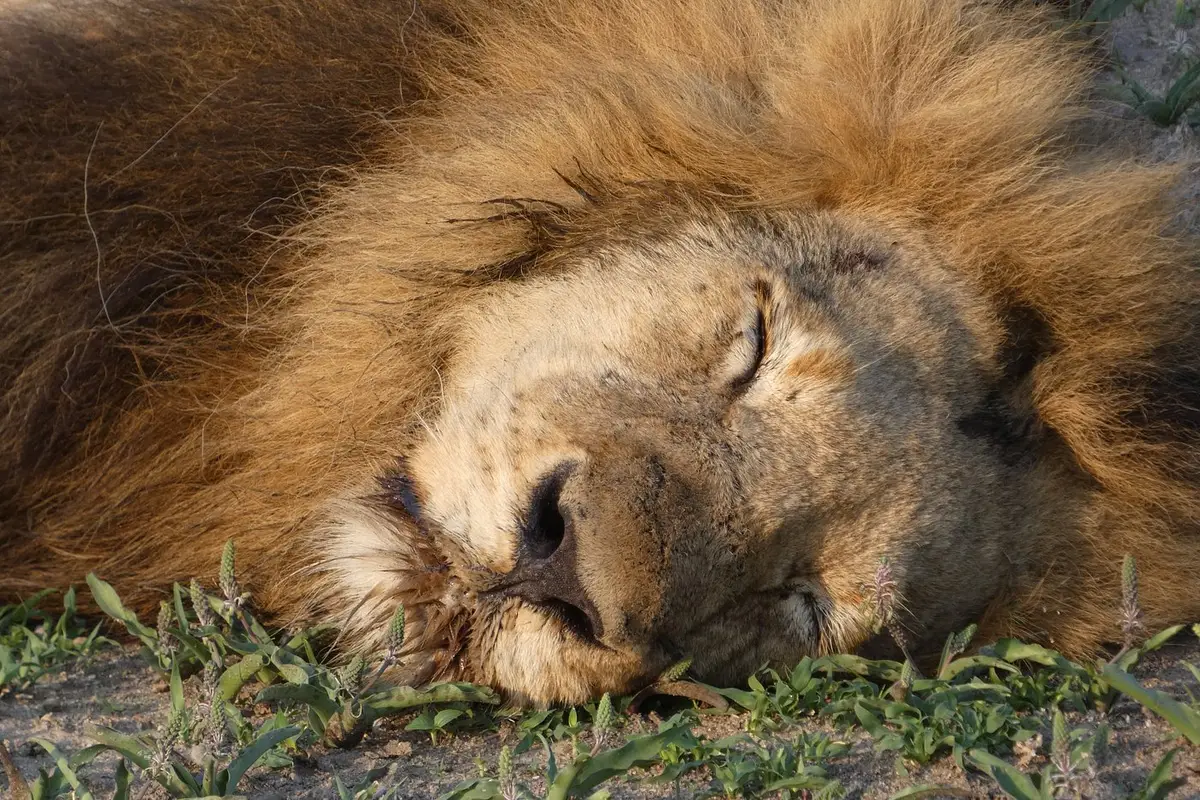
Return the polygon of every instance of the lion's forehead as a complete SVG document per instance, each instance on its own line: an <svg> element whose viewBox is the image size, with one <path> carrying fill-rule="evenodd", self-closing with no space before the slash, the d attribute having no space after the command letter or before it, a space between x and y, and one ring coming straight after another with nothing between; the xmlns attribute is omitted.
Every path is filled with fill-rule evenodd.
<svg viewBox="0 0 1200 800"><path fill-rule="evenodd" d="M411 461L415 472L432 490L425 510L482 562L503 570L511 565L520 500L539 479L563 461L583 461L588 455L578 441L590 410L608 420L639 414L663 414L719 371L742 328L753 324L755 282L764 271L762 262L707 233L701 246L693 234L669 243L586 260L569 274L503 287L475 308L456 357L445 376L440 407ZM820 349L833 335L798 324L785 329L793 350Z"/></svg>

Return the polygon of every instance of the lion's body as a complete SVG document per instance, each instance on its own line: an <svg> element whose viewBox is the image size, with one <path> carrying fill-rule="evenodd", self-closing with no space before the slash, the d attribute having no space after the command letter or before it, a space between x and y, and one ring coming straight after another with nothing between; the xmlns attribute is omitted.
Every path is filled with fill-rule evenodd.
<svg viewBox="0 0 1200 800"><path fill-rule="evenodd" d="M959 475L898 488L888 509L867 509L815 559L832 602L845 602L898 537L883 517L904 506L906 531L975 492L990 499L919 536L919 555L899 555L905 595L921 636L985 615L992 635L1014 631L1081 652L1115 636L1121 556L1137 556L1148 625L1200 617L1200 312L1195 241L1168 234L1170 173L1076 146L1072 133L1089 80L1081 54L1036 17L948 0L489 2L249 2L229 3L95 4L0 19L0 273L6 301L0 316L0 553L0 594L18 595L99 572L137 606L153 606L170 581L214 574L223 542L236 539L243 579L274 616L342 620L370 641L396 598L409 604L417 649L457 653L442 637L473 594L469 577L449 589L436 569L443 556L377 500L379 479L412 450L418 482L455 486L461 509L426 486L426 506L472 563L502 573L517 557L478 521L512 502L490 483L494 464L467 481L480 439L511 455L514 437L569 412L521 392L524 372L503 379L512 392L472 407L542 337L578 338L566 370L622 352L635 374L703 371L668 346L647 361L628 320L642 301L636 292L553 334L537 325L584 295L546 296L577 259L617 263L590 296L619 296L667 265L713 287L693 253L711 244L731 259L800 258L846 273L825 250L899 248L925 298L943 293L955 327L893 315L894 286L863 307L898 348L908 334L947 356L914 363L913 391L952 400L910 413L914 424L883 443L877 460L865 428L842 431L864 476L964 463ZM453 664L536 700L569 699L636 680L652 659L604 663L538 639L526 655L477 624L472 655ZM846 386L870 363L854 363L854 328L829 327L840 348L812 350L791 372ZM869 420L904 415L906 373L875 378ZM862 641L861 619L831 616L840 626L821 648ZM537 658L551 671L559 658L569 677L528 677ZM513 484L543 469L514 455ZM835 296L877 297L831 279ZM514 416L475 430L511 399ZM465 500L494 490L497 501L482 511ZM673 332L670 305L645 307ZM802 478L816 488L832 477L830 465ZM987 392L953 372L967 361ZM936 427L949 414L967 439ZM678 580L703 580L700 562Z"/></svg>

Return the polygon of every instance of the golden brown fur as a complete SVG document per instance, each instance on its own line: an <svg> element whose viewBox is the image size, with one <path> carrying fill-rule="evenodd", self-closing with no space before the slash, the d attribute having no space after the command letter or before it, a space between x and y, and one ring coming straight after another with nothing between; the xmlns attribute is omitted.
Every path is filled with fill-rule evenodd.
<svg viewBox="0 0 1200 800"><path fill-rule="evenodd" d="M0 591L11 596L99 572L137 606L153 606L169 581L213 573L222 543L233 537L255 600L275 616L338 619L367 647L400 599L409 606L414 670L422 676L456 669L542 702L636 684L679 653L659 644L587 650L556 629L527 640L502 638L529 621L512 602L484 613L475 605L519 560L505 525L455 531L444 495L479 453L449 448L455 436L512 454L515 443L470 429L468 384L508 368L520 350L498 351L508 325L538 342L537 323L582 300L569 285L597 280L597 327L578 342L580 360L643 300L608 300L653 275L670 297L689 270L711 276L718 307L737 301L706 247L732 262L777 253L824 265L836 297L857 297L850 279L931 308L936 317L893 318L889 303L848 305L886 342L907 332L928 345L928 362L901 373L874 373L867 340L794 303L780 311L822 343L790 361L787 379L823 386L805 417L832 420L803 441L853 441L839 388L873 373L872 387L915 386L913 419L959 418L968 442L948 428L895 426L836 457L849 475L957 470L927 485L948 503L994 484L976 527L932 524L910 555L905 526L940 513L942 499L902 521L887 516L926 497L918 483L851 514L854 481L829 467L804 476L833 536L813 546L828 628L802 647L746 651L777 658L862 643L867 624L849 609L880 554L898 563L916 637L928 649L950 628L987 611L989 632L1036 636L1078 654L1114 637L1120 556L1137 555L1149 626L1200 616L1200 346L1196 241L1170 231L1172 172L1084 143L1089 71L1083 52L1037 14L958 0L541 0L537 2L245 2L139 11L100 3L1 21L0 258L6 302L0 316L0 541L6 565ZM674 415L707 413L692 378L723 356L662 349L641 373L646 345L613 340L639 381L661 370L664 388L610 396L537 393L512 400L514 415L592 455L606 494L578 500L602 515L651 484L613 426L632 413L666 442L725 440ZM717 557L701 549L651 597L635 594L658 573L638 522L610 527L626 548L588 562L617 582L614 605L694 603ZM716 487L736 530L792 530L791 523L746 522L741 509L787 506L789 494ZM432 515L424 535L395 508L402 454ZM735 615L723 623L731 649L778 633ZM675 516L694 513L670 481L690 457L661 455ZM758 442L740 434L740 459L753 461L791 428ZM537 458L521 449L508 482L525 481ZM731 679L746 667L730 654L707 674ZM689 335L708 302L687 319L659 324ZM847 253L912 281L842 263ZM697 621L661 637L687 638Z"/></svg>

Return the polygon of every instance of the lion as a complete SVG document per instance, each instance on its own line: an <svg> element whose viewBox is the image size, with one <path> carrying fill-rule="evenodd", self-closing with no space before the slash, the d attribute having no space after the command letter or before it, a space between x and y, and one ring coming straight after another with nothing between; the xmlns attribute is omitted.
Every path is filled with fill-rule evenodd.
<svg viewBox="0 0 1200 800"><path fill-rule="evenodd" d="M516 702L554 705L639 688L683 657L702 681L739 682L762 665L869 646L874 624L867 586L884 558L904 604L898 622L915 657L936 653L946 634L979 620L982 638L1016 634L1082 656L1117 638L1122 556L1136 557L1146 627L1200 617L1200 248L1174 219L1179 168L1152 163L1098 126L1091 51L1042 8L964 0L268 0L126 3L91 0L65 7L12 6L3 13L0 77L0 261L3 265L0 594L11 598L99 573L135 608L152 613L172 582L215 575L225 541L236 542L241 579L276 623L332 622L347 651L378 649L397 606L407 610L402 678L417 683L454 677L496 686Z"/></svg>

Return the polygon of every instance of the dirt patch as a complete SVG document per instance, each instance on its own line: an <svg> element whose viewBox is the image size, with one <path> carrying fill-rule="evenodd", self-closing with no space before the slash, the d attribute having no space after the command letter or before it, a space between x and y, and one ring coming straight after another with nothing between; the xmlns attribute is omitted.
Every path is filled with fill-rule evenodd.
<svg viewBox="0 0 1200 800"><path fill-rule="evenodd" d="M161 726L169 710L166 682L131 649L112 649L86 663L77 663L26 691L0 698L0 738L11 741L16 764L27 777L52 767L51 759L30 740L44 737L68 753L92 744L84 732L87 725L104 725L129 734ZM359 746L351 750L315 748L288 770L256 769L240 790L254 798L336 798L335 775L347 786L355 786L373 767L392 768L384 783L395 788L397 798L431 798L480 773L481 764L493 772L502 746L515 744L518 737L512 725L502 723L497 730L458 734L431 744L428 734L403 730L410 717L395 717L379 723ZM1096 800L1124 798L1143 786L1150 772L1169 749L1181 747L1173 772L1186 783L1177 790L1177 797L1200 797L1200 750L1187 745L1169 724L1124 698L1107 714L1071 714L1071 727L1094 727L1105 722L1111 730L1108 754L1094 776L1082 775L1078 787L1084 796ZM816 718L768 737L783 740L818 731L851 745L848 754L825 762L830 776L841 782L851 798L884 798L913 785L930 784L958 790L971 797L1000 796L993 781L977 773L963 773L949 757L899 774L895 755L877 753L871 737L862 730L841 731ZM1146 657L1135 672L1145 684L1185 701L1200 688L1182 661L1200 662L1200 642L1186 638ZM702 771L685 777L680 783L652 783L653 773L635 771L604 784L615 798L688 798L709 787L710 776ZM517 778L537 793L545 789L546 752L537 745L513 760ZM694 731L712 741L746 730L746 714L704 715ZM100 796L111 793L114 756L99 759L82 773ZM655 729L653 716L633 716L622 733L630 735ZM554 746L558 764L571 763L572 743L567 739ZM1022 765L1033 770L1046 764L1046 743Z"/></svg>

